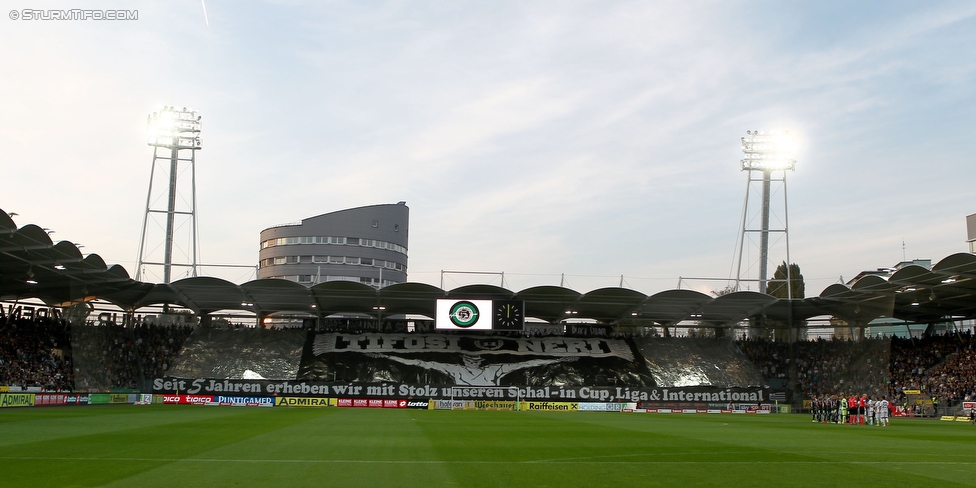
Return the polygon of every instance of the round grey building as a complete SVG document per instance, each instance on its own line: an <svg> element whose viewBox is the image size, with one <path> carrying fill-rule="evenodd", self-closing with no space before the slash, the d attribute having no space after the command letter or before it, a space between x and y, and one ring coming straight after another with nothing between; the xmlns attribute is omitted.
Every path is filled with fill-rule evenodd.
<svg viewBox="0 0 976 488"><path fill-rule="evenodd" d="M260 234L260 244L258 278L282 278L309 286L328 281L354 281L377 287L382 287L407 281L407 257L409 210L404 201L396 204L373 205L342 210L304 219L300 223L279 225L265 229Z"/></svg>

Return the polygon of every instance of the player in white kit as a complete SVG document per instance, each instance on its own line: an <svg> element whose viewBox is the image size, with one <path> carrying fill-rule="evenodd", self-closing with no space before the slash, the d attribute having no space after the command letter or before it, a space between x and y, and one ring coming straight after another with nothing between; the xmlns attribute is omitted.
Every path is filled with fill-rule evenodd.
<svg viewBox="0 0 976 488"><path fill-rule="evenodd" d="M889 407L890 405L884 396L881 399L877 401L875 405L876 411L876 417L878 425L883 426L889 426Z"/></svg>

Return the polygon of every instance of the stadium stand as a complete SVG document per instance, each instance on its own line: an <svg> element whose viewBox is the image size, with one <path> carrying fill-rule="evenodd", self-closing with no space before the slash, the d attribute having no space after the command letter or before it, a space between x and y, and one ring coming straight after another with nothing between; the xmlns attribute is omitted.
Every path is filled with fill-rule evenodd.
<svg viewBox="0 0 976 488"><path fill-rule="evenodd" d="M188 326L164 326L145 324L133 327L125 327L113 324L105 325L87 325L71 326L71 339L74 367L75 387L80 389L139 388L148 380L162 375L169 367L193 329Z"/></svg>
<svg viewBox="0 0 976 488"><path fill-rule="evenodd" d="M246 369L272 375L275 369L290 377L295 374L305 331L293 329L269 330L248 328L206 329L186 325L168 326L142 323L132 326L82 324L74 326L64 319L0 317L0 384L16 388L48 391L138 389L153 379L183 372L195 377L239 377ZM705 372L707 364L722 364L720 375L702 375L702 384L743 383L780 384L794 392L796 398L854 393L889 397L896 406L905 402L904 390L921 390L925 398L935 397L940 404L948 406L976 398L976 339L970 332L909 339L816 340L791 343L754 339L732 342L726 338L635 338L637 346L649 364L656 383L667 385L668 370L685 369L690 364ZM366 322L331 322L320 329L356 334L372 331ZM232 343L223 361L234 365L221 371L220 346ZM747 363L737 364L735 357L746 357L755 367L757 380L751 378ZM241 357L265 358L249 366ZM534 376L546 376L545 366L532 370ZM732 370L740 371L736 380L728 379ZM394 325L390 329L402 331L406 326Z"/></svg>
<svg viewBox="0 0 976 488"><path fill-rule="evenodd" d="M50 319L17 319L0 317L0 385L21 387L25 389L34 387L52 391L71 390L73 381L70 365L70 345L68 337L69 328L66 322Z"/></svg>
<svg viewBox="0 0 976 488"><path fill-rule="evenodd" d="M889 394L899 403L904 401L904 390L922 390L929 397L934 397L945 403L963 401L967 396L972 398L976 384L976 341L970 332L960 334L950 334L930 336L917 339L892 339L892 362L890 372L891 378L888 385Z"/></svg>
<svg viewBox="0 0 976 488"><path fill-rule="evenodd" d="M887 340L874 340L857 341L841 340L825 340L803 341L795 343L795 371L796 381L792 388L806 398L816 395L836 394L854 391L871 395L880 395L884 390L883 385L887 370ZM745 353L760 369L767 381L788 380L793 356L790 343L769 341L762 339L753 339L738 343Z"/></svg>

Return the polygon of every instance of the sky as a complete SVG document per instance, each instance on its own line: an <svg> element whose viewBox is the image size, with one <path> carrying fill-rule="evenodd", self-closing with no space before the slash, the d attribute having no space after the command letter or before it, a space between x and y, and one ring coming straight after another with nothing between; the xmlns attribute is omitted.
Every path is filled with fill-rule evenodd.
<svg viewBox="0 0 976 488"><path fill-rule="evenodd" d="M139 12L135 20L0 20L0 142L1 206L20 226L32 223L54 230L53 241L68 240L135 274L152 164L152 148L146 145L146 116L165 104L197 108L203 119L202 146L195 163L201 263L256 265L262 228L356 206L406 201L410 209L408 279L440 286L444 270L504 273L504 283L495 275L445 275L445 289L480 280L514 290L561 283L580 292L620 285L648 294L673 288L718 289L726 283L702 278L733 278L748 175L740 170L741 141L747 130L789 130L797 142L796 170L788 174L790 260L801 267L808 297L857 273L917 258L934 260L967 250L965 217L976 212L976 4L969 2L690 1L246 2L214 0L196 1L141 2L28 0L7 6L14 9L125 9ZM255 278L252 268L203 268L202 272L240 283ZM781 238L771 252L770 272L785 257Z"/></svg>

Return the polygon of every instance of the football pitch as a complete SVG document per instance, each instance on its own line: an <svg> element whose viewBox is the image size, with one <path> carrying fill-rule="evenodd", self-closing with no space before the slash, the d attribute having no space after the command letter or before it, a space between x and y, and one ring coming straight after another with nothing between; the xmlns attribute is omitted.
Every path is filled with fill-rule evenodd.
<svg viewBox="0 0 976 488"><path fill-rule="evenodd" d="M212 407L155 405L151 406L54 407L0 410L0 486L416 486L431 487L532 486L539 487L606 486L943 486L976 484L976 427L968 423L894 419L890 428L814 424L804 415L706 415L475 411L436 411L397 409Z"/></svg>

